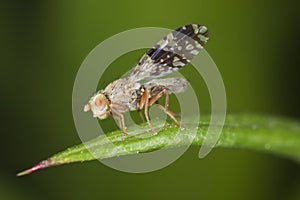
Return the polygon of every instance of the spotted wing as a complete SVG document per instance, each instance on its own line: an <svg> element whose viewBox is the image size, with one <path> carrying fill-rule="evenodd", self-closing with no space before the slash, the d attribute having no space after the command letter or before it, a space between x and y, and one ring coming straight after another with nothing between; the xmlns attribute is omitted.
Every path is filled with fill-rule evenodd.
<svg viewBox="0 0 300 200"><path fill-rule="evenodd" d="M144 80L144 79L148 80L164 76L178 70L183 67L195 57L203 47L203 45L207 42L208 38L208 31L206 27L202 25L191 24L179 28L173 31L166 36L144 54L135 67L131 70L127 76L130 79L135 81Z"/></svg>

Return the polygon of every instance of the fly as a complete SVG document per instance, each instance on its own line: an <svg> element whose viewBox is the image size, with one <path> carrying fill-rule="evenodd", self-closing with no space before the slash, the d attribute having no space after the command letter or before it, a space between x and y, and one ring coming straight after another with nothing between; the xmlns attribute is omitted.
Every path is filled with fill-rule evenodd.
<svg viewBox="0 0 300 200"><path fill-rule="evenodd" d="M84 108L84 112L91 110L94 118L104 119L110 116L117 120L119 128L126 134L126 128L123 114L128 111L140 111L144 108L144 114L149 127L156 135L156 131L152 127L150 120L148 111L149 107L156 103L161 96L166 95L166 100L164 106L157 104L168 116L172 118L177 125L181 127L180 122L176 119L174 113L168 110L169 102L169 95L173 93L179 93L185 91L188 82L182 78L170 78L158 79L182 68L196 56L208 40L208 30L204 25L190 24L181 27L173 31L166 36L144 54L135 66L126 76L116 80L111 83L103 90L101 90L94 94Z"/></svg>

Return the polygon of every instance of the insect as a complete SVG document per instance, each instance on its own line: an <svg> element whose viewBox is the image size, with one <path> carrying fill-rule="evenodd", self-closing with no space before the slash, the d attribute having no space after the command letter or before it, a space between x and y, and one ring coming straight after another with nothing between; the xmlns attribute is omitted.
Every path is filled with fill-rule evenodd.
<svg viewBox="0 0 300 200"><path fill-rule="evenodd" d="M110 116L117 120L119 128L126 134L126 128L123 113L130 111L141 111L144 107L144 114L149 127L156 135L156 131L152 127L149 117L148 108L158 101L159 98L166 94L165 106L157 104L168 116L172 118L177 125L181 127L180 122L175 118L175 114L168 110L169 102L169 95L173 93L179 93L185 91L188 82L182 78L172 78L158 79L182 68L194 58L199 52L208 39L208 31L205 26L196 24L190 24L181 27L171 32L145 53L131 71L125 76L110 83L106 88L95 93L84 107L85 112L91 110L94 118L104 119Z"/></svg>

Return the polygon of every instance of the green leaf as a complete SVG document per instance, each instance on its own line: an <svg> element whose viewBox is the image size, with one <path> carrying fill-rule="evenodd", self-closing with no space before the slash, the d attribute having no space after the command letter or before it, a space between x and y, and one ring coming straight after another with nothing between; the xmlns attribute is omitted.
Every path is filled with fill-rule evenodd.
<svg viewBox="0 0 300 200"><path fill-rule="evenodd" d="M275 154L288 158L300 163L300 123L290 119L279 117L252 115L227 115L226 120L221 137L215 147L230 148L246 149ZM187 128L181 131L181 134L177 134L179 129L173 124L169 124L156 135L148 135L152 133L146 131L139 134L140 138L130 135L124 136L122 132L118 130L99 137L88 142L74 146L52 156L29 169L17 174L19 176L25 175L41 169L64 164L76 162L80 162L126 155L152 151L160 149L164 147L169 148L173 148L188 145L191 139L191 130ZM201 121L192 145L201 146L205 137L209 124L210 116L201 116ZM140 136L149 136L143 138Z"/></svg>

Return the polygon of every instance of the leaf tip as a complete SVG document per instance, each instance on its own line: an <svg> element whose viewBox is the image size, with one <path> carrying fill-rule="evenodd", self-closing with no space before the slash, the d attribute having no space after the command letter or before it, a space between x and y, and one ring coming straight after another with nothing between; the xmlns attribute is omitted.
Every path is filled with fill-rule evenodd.
<svg viewBox="0 0 300 200"><path fill-rule="evenodd" d="M26 170L20 172L15 176L22 176L33 173L34 172L48 167L52 166L50 162L48 160L44 160L46 161L43 161Z"/></svg>

